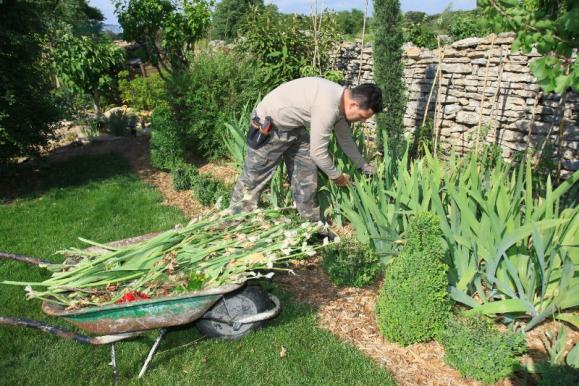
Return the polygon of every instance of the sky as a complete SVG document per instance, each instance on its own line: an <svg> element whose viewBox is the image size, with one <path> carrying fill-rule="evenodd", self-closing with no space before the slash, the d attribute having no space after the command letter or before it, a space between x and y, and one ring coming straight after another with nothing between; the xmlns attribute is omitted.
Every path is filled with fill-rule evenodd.
<svg viewBox="0 0 579 386"><path fill-rule="evenodd" d="M403 12L414 11L421 11L430 14L436 14L442 12L448 5L452 5L452 10L470 10L476 8L476 0L401 0L401 8ZM315 0L265 0L265 4L276 4L280 12L287 13L298 13L309 14L311 10L312 4L315 4ZM365 0L317 0L318 8L329 8L337 11L355 8L359 9L363 11L365 6ZM114 7L111 0L88 0L89 4L101 10L106 19L104 24L118 24L117 20L114 14ZM369 0L368 11L371 15L372 5L372 1Z"/></svg>

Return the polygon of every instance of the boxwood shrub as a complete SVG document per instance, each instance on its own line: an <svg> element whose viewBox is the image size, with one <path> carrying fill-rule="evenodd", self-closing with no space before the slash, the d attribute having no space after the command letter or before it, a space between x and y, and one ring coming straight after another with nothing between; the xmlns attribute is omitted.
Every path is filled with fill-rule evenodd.
<svg viewBox="0 0 579 386"><path fill-rule="evenodd" d="M187 190L192 188L194 181L198 174L197 166L183 162L175 165L171 173L173 186L177 191Z"/></svg>
<svg viewBox="0 0 579 386"><path fill-rule="evenodd" d="M323 262L322 267L332 283L338 286L345 286L362 287L371 284L381 270L381 265L379 259L371 249L354 238L343 238L339 243L330 243L322 250Z"/></svg>
<svg viewBox="0 0 579 386"><path fill-rule="evenodd" d="M440 229L438 219L430 213L420 213L410 221L406 236L407 242L401 254L393 259L392 263L386 268L384 283L378 298L376 306L377 323L384 336L390 341L399 343L405 346L414 343L427 341L438 337L444 328L450 315L451 305L448 294L447 265L442 261L444 254L441 241L442 233Z"/></svg>
<svg viewBox="0 0 579 386"><path fill-rule="evenodd" d="M481 381L487 384L493 383L512 374L519 364L518 356L526 351L526 341L523 333L500 332L493 325L491 321L482 316L476 316L455 318L450 320L442 336L442 343L445 349L445 361L460 372L463 376Z"/></svg>
<svg viewBox="0 0 579 386"><path fill-rule="evenodd" d="M198 174L193 178L193 191L195 196L200 203L205 206L211 206L215 204L221 196L221 207L224 208L229 206L230 198L232 190L232 187L208 175Z"/></svg>

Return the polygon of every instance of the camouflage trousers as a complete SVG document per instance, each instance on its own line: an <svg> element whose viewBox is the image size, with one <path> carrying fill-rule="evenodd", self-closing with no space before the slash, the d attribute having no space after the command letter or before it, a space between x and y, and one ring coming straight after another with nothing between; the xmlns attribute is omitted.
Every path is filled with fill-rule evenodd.
<svg viewBox="0 0 579 386"><path fill-rule="evenodd" d="M301 217L307 220L315 222L320 221L320 211L316 196L317 190L317 167L310 156L310 144L309 133L303 128L297 128L286 132L273 127L269 141L256 150L249 147L247 149L244 166L233 192L230 207L235 210L244 211L251 211L256 209L260 195L272 178L279 163L283 160L287 168L293 197Z"/></svg>

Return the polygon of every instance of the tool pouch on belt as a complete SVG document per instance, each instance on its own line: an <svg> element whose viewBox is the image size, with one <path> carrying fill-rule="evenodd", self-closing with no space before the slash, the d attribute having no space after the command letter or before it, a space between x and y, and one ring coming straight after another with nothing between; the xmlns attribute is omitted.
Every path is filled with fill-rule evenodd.
<svg viewBox="0 0 579 386"><path fill-rule="evenodd" d="M258 117L252 119L250 127L247 136L247 145L253 149L257 149L264 145L269 140L271 133L272 126L272 122L271 117L267 116L262 123Z"/></svg>

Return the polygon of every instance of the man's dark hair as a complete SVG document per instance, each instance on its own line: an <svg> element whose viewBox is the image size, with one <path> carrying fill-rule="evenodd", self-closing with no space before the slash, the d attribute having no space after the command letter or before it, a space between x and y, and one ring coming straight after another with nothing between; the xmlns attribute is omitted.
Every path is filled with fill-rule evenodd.
<svg viewBox="0 0 579 386"><path fill-rule="evenodd" d="M383 107L382 96L381 90L374 84L368 83L364 83L366 84L361 84L351 89L351 97L359 104L360 108L364 110L371 109L375 113L379 113L383 111Z"/></svg>

